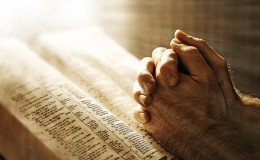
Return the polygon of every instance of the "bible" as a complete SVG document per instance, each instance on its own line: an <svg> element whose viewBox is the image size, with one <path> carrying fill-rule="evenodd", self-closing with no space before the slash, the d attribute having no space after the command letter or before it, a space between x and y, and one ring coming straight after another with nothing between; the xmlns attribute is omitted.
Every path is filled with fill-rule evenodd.
<svg viewBox="0 0 260 160"><path fill-rule="evenodd" d="M39 36L35 41L26 44L11 38L1 38L0 44L0 153L8 159L84 159L88 160L95 159L125 159L129 160L136 159L174 159L175 157L166 150L138 123L133 119L133 113L138 106L132 98L132 88L135 77L138 60L115 42L98 28L89 28L80 30L51 33Z"/></svg>

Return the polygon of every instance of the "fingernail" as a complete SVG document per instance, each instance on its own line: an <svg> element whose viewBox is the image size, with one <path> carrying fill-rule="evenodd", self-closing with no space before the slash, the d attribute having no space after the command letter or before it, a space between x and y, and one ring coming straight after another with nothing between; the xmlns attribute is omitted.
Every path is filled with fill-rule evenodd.
<svg viewBox="0 0 260 160"><path fill-rule="evenodd" d="M177 29L175 33L175 38L178 32L184 34L186 36L188 36L188 34L181 30Z"/></svg>
<svg viewBox="0 0 260 160"><path fill-rule="evenodd" d="M152 85L150 82L144 82L144 89L146 93L149 93L151 89Z"/></svg>
<svg viewBox="0 0 260 160"><path fill-rule="evenodd" d="M174 51L174 48L178 47L180 44L179 43L181 42L178 43L174 41L174 38L173 40L170 44L171 47Z"/></svg>
<svg viewBox="0 0 260 160"><path fill-rule="evenodd" d="M177 29L174 34L175 38L177 34L177 33L181 31L182 30Z"/></svg>
<svg viewBox="0 0 260 160"><path fill-rule="evenodd" d="M145 117L144 112L140 112L139 114L139 118L140 118L142 122L145 122Z"/></svg>
<svg viewBox="0 0 260 160"><path fill-rule="evenodd" d="M140 104L141 102L144 107L145 105L146 96L144 95L140 95L139 98Z"/></svg>
<svg viewBox="0 0 260 160"><path fill-rule="evenodd" d="M141 121L141 123L146 123L147 122L146 117L144 112L140 112L139 115L139 117Z"/></svg>
<svg viewBox="0 0 260 160"><path fill-rule="evenodd" d="M139 123L143 123L143 124L149 121L149 117L146 116L148 115L144 115L146 114L142 111L136 111L135 110L134 117ZM146 117L147 119L148 120L145 119Z"/></svg>
<svg viewBox="0 0 260 160"><path fill-rule="evenodd" d="M173 75L169 74L167 76L167 81L169 86L174 86L176 83L176 79Z"/></svg>
<svg viewBox="0 0 260 160"><path fill-rule="evenodd" d="M180 32L184 33L182 30L178 29L177 28L176 32Z"/></svg>

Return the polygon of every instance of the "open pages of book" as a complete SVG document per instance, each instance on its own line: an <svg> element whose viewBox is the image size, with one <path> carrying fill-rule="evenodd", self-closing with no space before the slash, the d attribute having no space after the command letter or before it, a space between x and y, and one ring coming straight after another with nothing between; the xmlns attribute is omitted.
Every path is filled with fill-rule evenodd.
<svg viewBox="0 0 260 160"><path fill-rule="evenodd" d="M166 156L172 159L172 155L166 152L152 139L150 135L139 126L139 133L131 129L128 124L124 122L111 112L111 108L107 108L98 100L99 98L80 88L80 84L76 84L67 78L58 71L55 68L44 61L23 44L11 39L0 40L0 82L0 100L1 106L1 119L6 119L3 117L14 117L13 120L22 124L19 131L15 126L9 126L12 122L0 123L1 130L0 139L1 140L0 149L8 159L101 159L158 159ZM25 138L20 135L24 130L28 130L27 141L17 144L14 137ZM52 59L56 59L54 55ZM124 92L123 88L120 92ZM12 131L9 133L10 127ZM67 61L70 61L69 56Z"/></svg>
<svg viewBox="0 0 260 160"><path fill-rule="evenodd" d="M41 36L33 45L36 50L47 62L51 64L82 89L98 101L119 118L129 125L135 127L142 129L135 121L133 118L133 112L137 109L138 105L132 98L132 92L133 84L135 79L137 66L139 61L132 55L117 44L99 29L95 28L91 28L89 29L55 33Z"/></svg>
<svg viewBox="0 0 260 160"><path fill-rule="evenodd" d="M139 60L116 43L98 28L87 28L89 29L53 33L41 36L39 38L33 45L33 47L46 61L54 66L63 74L78 86L95 99L118 118L124 122L128 126L148 141L156 148L160 150L170 157L172 156L160 147L161 146L144 130L142 126L135 121L133 117L133 112L137 109L138 105L132 98L132 89L135 78L136 77L137 67Z"/></svg>
<svg viewBox="0 0 260 160"><path fill-rule="evenodd" d="M51 64L82 89L89 94L121 120L127 125L134 130L158 149L161 148L151 136L145 131L141 125L134 120L133 116L133 112L137 109L138 105L132 98L132 89L138 66L139 60L116 43L98 28L88 28L90 29L54 33L42 36L34 43L34 47L39 54L48 62Z"/></svg>

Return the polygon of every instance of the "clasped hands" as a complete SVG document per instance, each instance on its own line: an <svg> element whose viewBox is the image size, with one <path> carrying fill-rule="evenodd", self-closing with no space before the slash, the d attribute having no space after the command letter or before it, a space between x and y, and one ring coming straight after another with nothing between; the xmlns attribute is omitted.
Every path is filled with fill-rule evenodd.
<svg viewBox="0 0 260 160"><path fill-rule="evenodd" d="M246 104L238 92L234 88L230 78L226 61L211 47L203 40L189 35L179 30L178 29L175 33L175 37L170 44L171 49L167 49L161 47L154 50L151 57L147 57L141 60L137 77L133 91L135 100L141 105L141 109L135 112L135 116L136 120L143 124L146 130L150 132L161 144L171 152L185 159L205 159L212 158L219 159L244 158L254 156L259 153L259 143L257 142L259 137L259 116L253 114L253 112L260 113L258 108L245 108ZM248 119L249 118L256 120L252 126ZM250 153L247 149L243 149L245 145L249 147Z"/></svg>

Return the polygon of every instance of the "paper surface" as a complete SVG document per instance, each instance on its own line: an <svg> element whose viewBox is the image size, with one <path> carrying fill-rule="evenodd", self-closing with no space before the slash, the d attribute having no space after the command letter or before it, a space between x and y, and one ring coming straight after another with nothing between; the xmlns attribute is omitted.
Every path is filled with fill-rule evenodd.
<svg viewBox="0 0 260 160"><path fill-rule="evenodd" d="M151 137L148 135L142 135L132 130L129 126L114 115L105 107L95 100L97 97L93 97L78 87L33 53L27 47L11 39L6 41L1 41L0 49L1 53L0 56L1 66L0 71L2 75L0 78L1 82L0 101L7 109L12 114L34 134L52 152L58 157L62 159L132 159L156 159L163 156L162 150L155 149L153 144L145 140L142 136Z"/></svg>
<svg viewBox="0 0 260 160"><path fill-rule="evenodd" d="M83 90L89 94L100 103L131 128L141 135L143 135L146 140L151 142L157 149L161 150L166 154L167 154L149 134L145 131L141 125L134 120L133 113L139 107L132 97L132 89L136 74L139 61L128 52L123 49L98 29L94 28L95 29L66 32L63 32L46 35L40 37L36 45L41 56L48 62L58 69L67 77Z"/></svg>

